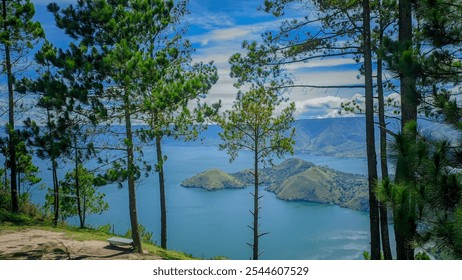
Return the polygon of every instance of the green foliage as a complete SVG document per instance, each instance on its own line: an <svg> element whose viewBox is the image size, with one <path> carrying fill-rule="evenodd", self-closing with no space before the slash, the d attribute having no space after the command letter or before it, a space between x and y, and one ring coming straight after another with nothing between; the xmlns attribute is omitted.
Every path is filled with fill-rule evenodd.
<svg viewBox="0 0 462 280"><path fill-rule="evenodd" d="M18 142L19 132L15 127L16 123L15 119L18 110L24 110L24 104L20 99L15 96L15 83L28 67L29 52L31 51L44 35L43 31L39 23L31 21L35 13L33 4L28 0L15 0L9 1L3 0L0 9L0 43L3 58L0 72L6 75L6 82L8 106L1 107L0 116L8 112L8 121L6 122L6 132L8 136L8 148L2 147L2 152L8 157L9 163L6 167L10 170L10 184L12 196L12 209L14 213L19 211L17 179L17 170L16 147ZM1 138L0 142L4 142Z"/></svg>
<svg viewBox="0 0 462 280"><path fill-rule="evenodd" d="M457 169L460 164L456 155L460 153L459 148L452 147L449 142L442 140L435 140L421 134L418 130L415 122L411 122L405 126L404 131L396 136L393 147L395 161L400 160L404 162L403 169L399 170L401 178L398 182L382 181L378 186L376 191L378 199L389 204L393 210L395 226L399 232L417 244L423 245L430 244L434 245L436 251L448 258L458 258L462 256L459 247L462 242L462 236L456 225L460 222L459 210L462 206L462 177ZM420 226L413 229L409 219L415 220Z"/></svg>
<svg viewBox="0 0 462 280"><path fill-rule="evenodd" d="M274 111L282 103L275 93L261 87L245 93L239 93L237 99L232 109L224 112L222 117L217 118L217 123L222 127L223 131L219 134L223 142L219 146L221 150L226 150L230 156L230 161L235 160L241 150L247 149L256 153L257 155L256 161L264 163L270 162L273 155L281 157L286 153L293 153L293 148L294 142L292 138L296 130L290 127L294 120L293 113L295 110L295 104L291 103L278 114ZM289 134L284 134L287 130Z"/></svg>
<svg viewBox="0 0 462 280"><path fill-rule="evenodd" d="M142 241L142 242L151 244L155 244L153 240L152 239L153 233L151 232L146 231L146 230L145 226L140 224L139 226L139 230ZM132 238L132 232L130 229L125 233L124 237L128 238Z"/></svg>
<svg viewBox="0 0 462 280"><path fill-rule="evenodd" d="M108 209L109 207L108 203L104 201L105 194L97 192L94 183L95 178L94 174L79 164L78 175L79 186L77 190L76 179L76 170L66 173L65 178L60 183L60 201L61 217L63 220L73 216L81 215L81 220L82 222L81 227L85 227L85 218L90 214L100 214ZM46 208L51 208L54 198L52 194L48 193L47 196ZM80 202L80 209L78 208Z"/></svg>
<svg viewBox="0 0 462 280"><path fill-rule="evenodd" d="M17 166L18 188L18 192L21 193L21 188L23 188L22 192L26 191L27 192L31 186L35 185L41 182L42 178L38 176L39 171L38 167L33 164L32 160L32 156L27 149L24 142L20 142L17 146Z"/></svg>
<svg viewBox="0 0 462 280"><path fill-rule="evenodd" d="M369 252L367 251L363 251L363 256L364 260L371 260L371 257ZM381 251L380 258L382 260L384 260L384 256L382 252Z"/></svg>
<svg viewBox="0 0 462 280"><path fill-rule="evenodd" d="M415 260L430 260L430 258L427 253L423 252L418 252L415 256Z"/></svg>
<svg viewBox="0 0 462 280"><path fill-rule="evenodd" d="M112 228L111 224L107 224L97 227L97 229L95 230L99 231L109 234L111 234L112 230Z"/></svg>
<svg viewBox="0 0 462 280"><path fill-rule="evenodd" d="M11 193L6 189L0 189L0 223L7 222L12 223L18 225L34 225L38 222L44 222L48 220L48 219L40 210L39 206L31 203L28 193L24 193L19 196L19 213L11 213Z"/></svg>
<svg viewBox="0 0 462 280"><path fill-rule="evenodd" d="M0 191L0 209L1 209L5 211L9 211L11 208L11 195L8 190L7 188L1 188Z"/></svg>
<svg viewBox="0 0 462 280"><path fill-rule="evenodd" d="M245 150L250 150L254 156L254 166L253 170L254 180L254 210L251 211L254 221L251 227L254 233L253 244L248 244L253 250L253 259L257 260L260 254L258 243L258 239L267 233L259 233L259 201L260 197L258 193L259 181L259 164L272 163L273 156L281 157L286 153L293 153L293 148L294 142L293 137L296 129L290 127L294 120L293 115L296 104L292 103L278 113L276 109L281 103L280 99L275 93L261 86L251 89L245 93L239 92L237 99L231 110L225 111L222 116L217 117L217 122L223 130L219 135L222 141L219 147L222 150L226 150L230 157L231 162L236 159L240 151Z"/></svg>
<svg viewBox="0 0 462 280"><path fill-rule="evenodd" d="M245 41L242 43L242 47L246 52L246 54L236 53L230 57L229 62L231 65L231 77L236 79L238 81L234 85L235 87L240 88L245 84L249 85L252 89L266 86L277 90L291 84L291 79L284 73L284 69L277 63L274 61L278 61L279 57L278 47L269 41L260 45L256 41L251 42Z"/></svg>
<svg viewBox="0 0 462 280"><path fill-rule="evenodd" d="M38 40L44 36L44 32L39 22L33 22L32 19L35 13L34 5L28 0L11 0L6 2L6 12L3 11L3 6L0 6L0 10L2 15L0 18L0 25L2 28L0 32L0 44L9 46L13 52L17 53L20 55L27 50L32 50L35 46ZM6 20L3 16L4 12L6 15Z"/></svg>
<svg viewBox="0 0 462 280"><path fill-rule="evenodd" d="M7 185L9 185L4 183L8 181L7 180L6 170L4 168L0 168L0 190L2 191L6 191L7 189Z"/></svg>
<svg viewBox="0 0 462 280"><path fill-rule="evenodd" d="M100 85L93 93L98 98L105 101L106 106L99 106L102 115L107 117L107 123L123 123L125 127L125 134L119 143L123 143L123 147L113 147L124 152L105 178L98 182L117 180L121 183L127 181L128 186L131 224L135 246L140 253L142 252L137 219L136 204L135 183L142 173L143 155L135 138L136 134L132 126L132 119L137 118L142 110L146 92L151 92L149 87L157 84L169 85L163 81L163 68L168 69L170 61L178 57L182 49L173 43L177 40L175 25L182 14L186 12L183 8L185 4L182 0L176 4L171 0L131 0L127 1L85 0L72 5L61 11L57 4L51 4L47 7L54 15L58 26L80 43L79 48L90 58ZM153 169L148 163L144 168L147 172ZM118 174L122 176L113 176Z"/></svg>

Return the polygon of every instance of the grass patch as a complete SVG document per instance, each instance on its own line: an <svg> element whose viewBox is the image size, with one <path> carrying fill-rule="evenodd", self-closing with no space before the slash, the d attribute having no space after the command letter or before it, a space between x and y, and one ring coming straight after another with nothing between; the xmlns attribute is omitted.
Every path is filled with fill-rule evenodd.
<svg viewBox="0 0 462 280"><path fill-rule="evenodd" d="M18 225L33 225L34 223L34 219L28 215L19 213L19 214L7 212L2 209L0 209L0 220L1 224L6 223Z"/></svg>

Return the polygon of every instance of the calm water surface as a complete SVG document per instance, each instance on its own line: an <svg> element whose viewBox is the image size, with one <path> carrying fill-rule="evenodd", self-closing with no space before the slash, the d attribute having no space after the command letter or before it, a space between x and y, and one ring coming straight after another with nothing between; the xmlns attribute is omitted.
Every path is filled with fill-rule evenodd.
<svg viewBox="0 0 462 280"><path fill-rule="evenodd" d="M168 243L169 249L184 251L197 257L210 258L214 256L226 256L232 259L250 259L251 249L246 243L252 241L252 232L247 226L253 221L249 211L252 207L252 198L248 191L252 189L224 190L211 192L200 189L188 189L179 186L182 181L209 168L219 168L229 172L235 172L252 166L251 154L244 152L233 164L229 163L227 154L212 147L166 144L163 151L169 156L166 164L168 223ZM288 202L276 199L275 195L262 190L263 195L261 218L261 231L270 233L261 238L262 259L362 259L362 252L369 249L369 224L368 213L341 208L337 206L303 202ZM111 208L101 215L93 215L88 218L88 223L94 227L109 224L113 225L117 234L124 234L129 227L128 204L128 192L126 188L119 188L113 184L100 188L106 195L106 200ZM155 173L141 182L137 188L137 200L139 220L149 231L154 233L153 238L157 243L160 233L160 218L158 184ZM366 161L362 159L341 159L303 155L296 156L319 165L325 165L341 171L362 174L366 171ZM34 201L43 203L44 198L43 191L36 191L31 195ZM50 181L49 171L42 167L45 182ZM146 158L155 158L152 149L146 149ZM78 223L76 218L69 223Z"/></svg>

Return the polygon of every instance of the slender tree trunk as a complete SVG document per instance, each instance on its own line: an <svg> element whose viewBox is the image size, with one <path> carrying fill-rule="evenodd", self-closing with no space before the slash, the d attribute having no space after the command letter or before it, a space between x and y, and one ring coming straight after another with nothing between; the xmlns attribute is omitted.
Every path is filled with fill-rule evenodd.
<svg viewBox="0 0 462 280"><path fill-rule="evenodd" d="M259 184L258 155L258 146L257 144L254 153L254 199L253 222L253 260L258 260L259 256L259 227L258 223L259 211L259 192L258 188ZM258 143L258 138L256 138L256 143Z"/></svg>
<svg viewBox="0 0 462 280"><path fill-rule="evenodd" d="M11 60L10 48L9 43L4 43L5 53L5 63L7 74L8 100L9 115L8 128L9 141L8 144L9 148L8 152L9 156L10 172L11 195L12 203L12 213L19 213L19 204L17 186L17 178L16 145L15 119L14 108L14 99L13 78ZM10 41L8 28L7 23L7 9L6 0L2 0L3 14L3 26L4 36L7 36L6 41L8 42Z"/></svg>
<svg viewBox="0 0 462 280"><path fill-rule="evenodd" d="M87 197L84 192L84 194L82 196L82 222L85 226L86 219L87 207L86 209L87 201Z"/></svg>
<svg viewBox="0 0 462 280"><path fill-rule="evenodd" d="M368 171L369 193L370 219L371 251L371 258L374 260L378 260L381 258L380 253L380 237L379 214L378 204L374 190L377 179L377 163L375 147L374 122L373 88L372 65L371 37L370 24L370 9L368 0L363 0L363 37L365 80L365 92L366 114L366 139L367 153Z"/></svg>
<svg viewBox="0 0 462 280"><path fill-rule="evenodd" d="M143 252L140 235L139 228L137 213L136 201L135 180L135 168L134 155L133 138L131 121L130 108L129 94L127 90L125 90L124 105L124 111L126 131L126 135L127 149L126 148L127 156L128 185L129 197L129 207L131 226L132 233L132 237L134 244L135 249L138 253L142 254Z"/></svg>
<svg viewBox="0 0 462 280"><path fill-rule="evenodd" d="M82 210L80 192L79 172L79 160L77 142L77 138L74 134L75 152L75 184L77 200L77 207L80 224L80 227L83 228L84 226L84 220L82 214Z"/></svg>
<svg viewBox="0 0 462 280"><path fill-rule="evenodd" d="M4 179L3 177L4 181L4 187L7 188L8 183L7 168L8 168L7 164L7 160L5 157L4 170L5 168Z"/></svg>
<svg viewBox="0 0 462 280"><path fill-rule="evenodd" d="M17 173L17 187L18 199L21 195L21 173L19 170Z"/></svg>
<svg viewBox="0 0 462 280"><path fill-rule="evenodd" d="M383 74L382 59L378 59L377 64L377 88L378 92L379 114L380 138L380 148L381 170L382 180L387 179L389 176L388 172L387 151L387 140L384 104L384 97L382 76ZM380 214L380 222L381 232L382 248L385 260L391 260L392 256L389 238L388 221L388 212L387 207L385 203L379 202ZM382 42L383 30L380 33L380 42Z"/></svg>
<svg viewBox="0 0 462 280"><path fill-rule="evenodd" d="M54 207L54 216L53 223L56 227L57 223L58 225L60 205L59 202L59 189L57 173L57 163L55 153L55 145L53 137L53 132L50 125L51 121L50 111L48 107L47 109L47 119L49 130L48 132L50 136L50 156L52 167L52 179L53 185Z"/></svg>
<svg viewBox="0 0 462 280"><path fill-rule="evenodd" d="M56 160L53 155L51 160L52 162L52 178L53 182L54 198L54 218L53 222L55 226L56 225L58 224L60 207L59 202L59 188L57 176L57 164Z"/></svg>
<svg viewBox="0 0 462 280"><path fill-rule="evenodd" d="M387 144L387 138L385 114L385 108L383 78L383 60L379 57L377 60L377 81L378 101L380 136L380 149L381 171L382 180L389 179L388 167ZM382 249L385 260L392 260L392 256L389 233L388 220L388 210L386 204L382 202L379 202ZM379 24L379 47L383 48L384 26L383 19L380 15ZM383 9L381 0L378 2L380 11Z"/></svg>
<svg viewBox="0 0 462 280"><path fill-rule="evenodd" d="M164 168L164 163L162 150L161 145L161 137L156 137L156 147L158 171L159 184L160 196L161 220L161 246L163 249L167 249L167 217L166 200L165 189Z"/></svg>

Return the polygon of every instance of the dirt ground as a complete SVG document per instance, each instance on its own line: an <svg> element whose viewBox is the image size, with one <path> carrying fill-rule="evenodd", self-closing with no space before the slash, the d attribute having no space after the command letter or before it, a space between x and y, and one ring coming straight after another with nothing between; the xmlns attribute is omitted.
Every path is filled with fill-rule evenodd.
<svg viewBox="0 0 462 280"><path fill-rule="evenodd" d="M79 241L71 239L61 232L57 232L34 229L29 229L20 231L0 231L0 259L12 259L35 260L39 259L46 260L82 259L87 260L108 260L112 259L127 260L154 259L161 259L161 257L152 255L142 255L132 252L132 248L115 247L104 241Z"/></svg>

